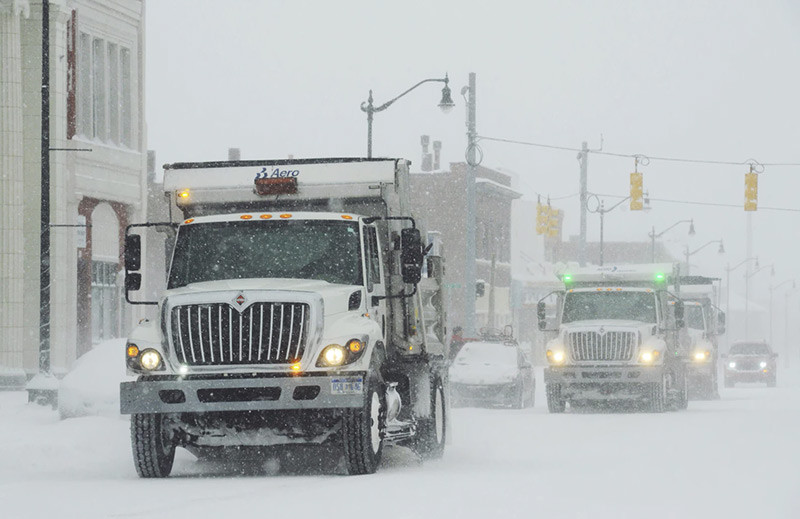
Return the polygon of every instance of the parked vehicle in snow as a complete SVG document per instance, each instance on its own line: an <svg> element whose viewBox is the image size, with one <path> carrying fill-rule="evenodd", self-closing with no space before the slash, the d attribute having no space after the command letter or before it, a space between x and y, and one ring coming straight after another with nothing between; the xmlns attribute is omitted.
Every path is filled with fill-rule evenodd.
<svg viewBox="0 0 800 519"><path fill-rule="evenodd" d="M141 238L134 232L153 223L129 226L125 249L126 295L128 302L158 304L158 320L141 323L127 339L127 368L138 380L121 384L121 412L130 415L134 461L140 477L164 477L170 474L177 445L201 454L224 447L339 444L348 474L372 473L377 469L384 444L404 443L426 458L440 457L444 451L448 392L441 288L442 258L427 254L422 225L409 214L408 162L400 159L309 159L300 160L182 163L165 165L164 187L181 213L165 293L157 302L130 301L129 293L141 287Z"/></svg>
<svg viewBox="0 0 800 519"><path fill-rule="evenodd" d="M451 395L453 406L507 406L519 409L533 406L535 402L535 378L532 366L517 342L511 337L495 334L484 334L480 340L466 342L455 357L449 369Z"/></svg>
<svg viewBox="0 0 800 519"><path fill-rule="evenodd" d="M724 382L725 387L734 387L736 383L745 382L761 382L766 383L768 387L775 387L777 382L777 360L778 354L773 352L769 344L765 341L740 341L732 344L728 353L725 357Z"/></svg>
<svg viewBox="0 0 800 519"><path fill-rule="evenodd" d="M567 403L573 405L599 401L634 400L646 402L652 411L661 412L668 408L685 409L688 403L686 368L689 340L684 323L683 302L667 289L678 277L678 266L653 264L609 266L582 269L564 274L565 291L558 294L557 337L546 344L546 355L549 365L544 372L548 407L551 413L564 413ZM539 328L547 329L547 309L543 300L538 303Z"/></svg>

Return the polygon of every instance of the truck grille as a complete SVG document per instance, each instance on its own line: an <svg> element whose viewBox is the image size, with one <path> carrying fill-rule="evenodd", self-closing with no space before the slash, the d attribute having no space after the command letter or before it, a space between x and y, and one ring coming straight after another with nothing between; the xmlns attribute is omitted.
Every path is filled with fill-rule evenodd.
<svg viewBox="0 0 800 519"><path fill-rule="evenodd" d="M179 362L193 366L295 363L302 358L308 334L308 305L301 303L269 303L257 302L240 312L227 303L192 304L173 307L171 316L172 346Z"/></svg>
<svg viewBox="0 0 800 519"><path fill-rule="evenodd" d="M572 332L567 335L572 358L576 361L627 361L632 359L637 342L637 332L617 331L610 331L602 334L594 331Z"/></svg>

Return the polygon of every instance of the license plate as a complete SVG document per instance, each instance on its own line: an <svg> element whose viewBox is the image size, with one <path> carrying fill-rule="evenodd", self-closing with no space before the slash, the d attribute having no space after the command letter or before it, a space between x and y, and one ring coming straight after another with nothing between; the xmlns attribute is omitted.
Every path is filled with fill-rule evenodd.
<svg viewBox="0 0 800 519"><path fill-rule="evenodd" d="M363 377L344 377L342 378L335 378L331 380L331 393L336 395L351 394L361 394L363 391Z"/></svg>

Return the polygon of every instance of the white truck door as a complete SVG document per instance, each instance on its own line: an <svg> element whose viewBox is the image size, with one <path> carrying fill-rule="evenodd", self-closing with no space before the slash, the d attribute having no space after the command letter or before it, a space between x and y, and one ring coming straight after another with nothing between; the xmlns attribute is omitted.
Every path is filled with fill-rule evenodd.
<svg viewBox="0 0 800 519"><path fill-rule="evenodd" d="M382 332L382 339L385 343L386 335L386 302L383 296L386 295L381 248L378 239L376 227L373 225L364 225L366 261L367 291L366 307L371 319L376 321L381 328Z"/></svg>

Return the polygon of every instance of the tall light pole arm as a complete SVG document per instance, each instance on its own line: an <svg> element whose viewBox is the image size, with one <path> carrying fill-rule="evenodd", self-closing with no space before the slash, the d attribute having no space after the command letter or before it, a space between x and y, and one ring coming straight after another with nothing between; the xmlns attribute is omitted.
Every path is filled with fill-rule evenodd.
<svg viewBox="0 0 800 519"><path fill-rule="evenodd" d="M448 85L449 81L448 77L441 79L433 78L422 80L402 93L392 99L377 107L373 107L371 95L369 101L361 103L361 110L367 113L371 112L373 113L382 111L386 109L399 99L403 97L423 84L430 82L442 82Z"/></svg>
<svg viewBox="0 0 800 519"><path fill-rule="evenodd" d="M652 234L651 237L654 238L658 238L660 237L673 228L682 223L692 223L693 221L694 220L687 219L685 220L681 220L668 227L662 231L656 234Z"/></svg>

